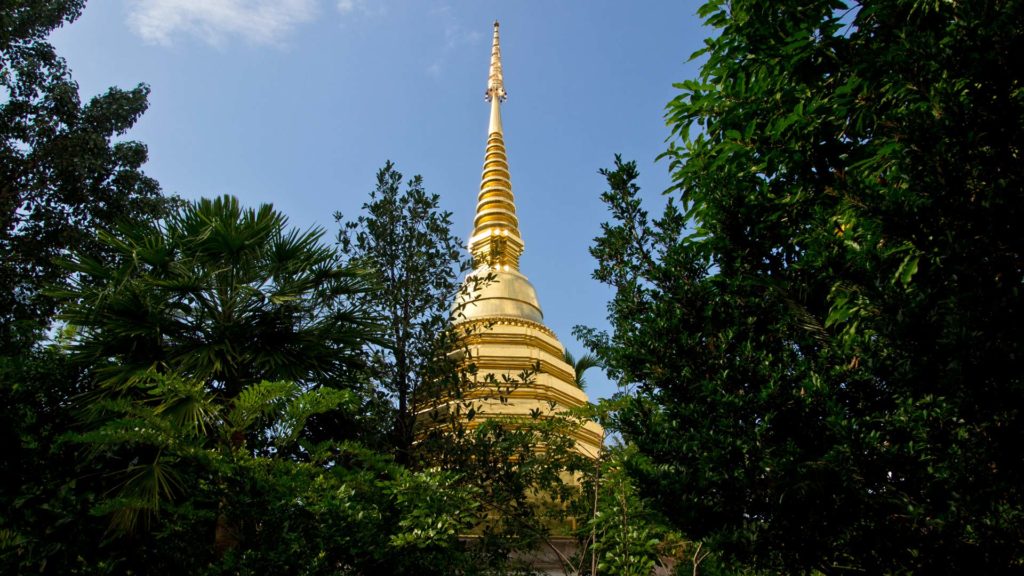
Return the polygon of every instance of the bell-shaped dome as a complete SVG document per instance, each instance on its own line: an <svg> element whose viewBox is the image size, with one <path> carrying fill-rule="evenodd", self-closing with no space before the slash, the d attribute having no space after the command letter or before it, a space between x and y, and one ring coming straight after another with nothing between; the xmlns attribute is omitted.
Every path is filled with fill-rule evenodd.
<svg viewBox="0 0 1024 576"><path fill-rule="evenodd" d="M539 323L543 323L543 314L534 288L525 276L516 270L492 270L487 265L472 271L464 282L466 290L455 302L455 323L498 317L516 318Z"/></svg>

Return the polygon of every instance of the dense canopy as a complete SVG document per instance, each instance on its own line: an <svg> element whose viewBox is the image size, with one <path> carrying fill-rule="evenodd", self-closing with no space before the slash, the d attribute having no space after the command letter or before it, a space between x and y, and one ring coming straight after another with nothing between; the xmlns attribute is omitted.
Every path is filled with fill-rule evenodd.
<svg viewBox="0 0 1024 576"><path fill-rule="evenodd" d="M1024 507L1022 454L1024 242L1017 227L1024 204L1024 92L1015 59L1021 45L1024 10L1019 2L926 2L893 0L853 3L825 1L707 2L700 11L717 33L696 56L706 59L699 78L683 82L667 116L676 136L666 154L676 182L662 218L651 221L638 203L635 166L621 162L608 174L611 190L605 196L614 217L592 251L600 265L596 277L615 286L611 333L585 332L604 364L638 394L619 415L624 437L639 449L632 466L643 487L688 536L709 540L736 563L773 570L832 573L996 572L1020 566Z"/></svg>

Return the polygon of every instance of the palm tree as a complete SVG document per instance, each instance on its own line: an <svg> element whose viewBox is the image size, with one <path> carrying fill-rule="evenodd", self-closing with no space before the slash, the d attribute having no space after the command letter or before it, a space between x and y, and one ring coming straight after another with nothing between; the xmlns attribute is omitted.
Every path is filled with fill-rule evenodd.
<svg viewBox="0 0 1024 576"><path fill-rule="evenodd" d="M66 264L75 274L70 286L54 293L65 299L62 319L77 329L73 349L78 359L95 368L98 384L107 389L122 387L152 370L173 372L203 382L225 399L232 399L246 386L265 380L287 380L309 385L343 382L347 373L363 362L362 346L376 338L376 329L366 314L352 303L355 295L367 290L363 275L343 266L334 249L320 242L324 231L287 229L287 218L265 203L257 209L243 209L235 197L192 202L162 223L128 225L113 233L99 232L99 240L117 256L110 262L77 255Z"/></svg>
<svg viewBox="0 0 1024 576"><path fill-rule="evenodd" d="M219 481L225 470L252 457L241 439L255 429L277 448L284 448L296 442L309 417L352 402L351 392L327 388L303 390L296 383L263 381L244 387L228 407L200 381L186 379L176 374L151 372L133 381L132 389L144 393L133 397L102 400L100 410L103 416L93 430L71 437L90 448L94 456L103 455L114 468L106 475L114 480L110 500L105 506L111 513L111 527L126 532L133 532L140 520L146 520L159 511L163 503L189 491L185 481L189 469L198 466ZM223 542L230 539L231 530L225 518L220 517L216 528L219 547L230 548Z"/></svg>
<svg viewBox="0 0 1024 576"><path fill-rule="evenodd" d="M190 202L164 222L126 225L113 233L99 232L99 239L115 257L106 262L78 254L65 264L75 274L68 287L51 292L63 300L62 319L74 329L73 356L91 369L97 388L82 401L93 418L93 428L81 440L104 454L113 478L119 478L110 510L115 527L132 529L139 515L158 509L160 502L190 489L182 484L180 470L196 464L218 478L225 476L217 454L231 459L251 457L257 445L273 454L277 437L293 440L305 425L307 416L336 408L344 399L351 408L353 393L334 389L351 387L352 373L362 368L366 343L377 341L377 328L364 311L351 302L367 287L363 274L343 266L334 248L321 243L322 230L289 230L286 217L267 204L255 209L243 209L235 197ZM216 550L232 548L232 525L222 510L217 512ZM227 488L218 480L222 495Z"/></svg>
<svg viewBox="0 0 1024 576"><path fill-rule="evenodd" d="M567 348L564 352L564 360L574 368L574 384L582 390L586 390L586 382L584 378L584 373L591 368L600 367L600 361L590 353L586 353L577 361L572 353Z"/></svg>

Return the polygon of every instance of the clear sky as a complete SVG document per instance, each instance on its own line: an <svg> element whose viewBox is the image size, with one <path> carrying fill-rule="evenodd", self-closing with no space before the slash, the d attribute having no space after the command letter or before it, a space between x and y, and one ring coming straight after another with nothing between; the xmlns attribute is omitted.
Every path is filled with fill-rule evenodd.
<svg viewBox="0 0 1024 576"><path fill-rule="evenodd" d="M509 97L502 110L513 187L525 248L520 267L537 289L547 324L576 356L584 351L571 335L573 325L606 326L606 304L612 293L590 277L596 264L587 250L608 215L598 196L607 186L597 170L611 165L615 152L638 162L649 211L659 213L670 180L665 162L654 162L670 134L663 120L664 105L677 93L671 84L697 75L697 65L687 61L708 33L695 14L698 2L661 1L331 0L91 0L79 21L55 33L52 40L68 61L85 98L115 86L127 87L146 82L152 89L149 111L127 136L149 145L148 173L168 192L190 198L233 194L249 205L270 201L300 227L321 226L333 238L335 209L354 217L374 186L375 172L390 158L404 175L422 174L427 190L441 195L443 208L454 213L455 233L468 239L480 180L489 110L484 100L493 20L500 20L504 78ZM591 399L612 394L615 387L595 371L588 374Z"/></svg>

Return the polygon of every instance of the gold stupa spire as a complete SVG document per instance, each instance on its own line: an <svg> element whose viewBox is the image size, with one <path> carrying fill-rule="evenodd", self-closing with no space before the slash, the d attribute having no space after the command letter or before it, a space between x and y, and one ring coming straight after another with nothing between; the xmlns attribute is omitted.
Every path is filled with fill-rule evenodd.
<svg viewBox="0 0 1024 576"><path fill-rule="evenodd" d="M502 101L507 100L507 94L504 88L501 61L499 39L499 22L495 21L494 26L491 59L488 81L488 87L484 98L489 102L496 96ZM500 122L497 130L500 130Z"/></svg>
<svg viewBox="0 0 1024 576"><path fill-rule="evenodd" d="M536 290L519 268L519 258L523 250L511 186L500 112L506 97L496 21L486 95L490 108L490 124L473 232L468 244L477 265L467 276L453 307L453 321L462 337L460 349L467 364L472 363L478 383L457 399L446 399L422 412L422 423L437 422L437 413L453 414L468 402L477 403L476 414L482 414L466 423L469 430L490 419L516 429L517 422L530 422L541 414L552 414L589 405L587 394L576 385L573 367L565 361L564 347L546 325ZM595 459L601 452L604 431L596 422L588 421L568 432L579 453ZM521 382L523 372L532 374L528 380L508 391L499 383L496 388L487 382Z"/></svg>
<svg viewBox="0 0 1024 576"><path fill-rule="evenodd" d="M469 242L469 250L477 263L503 270L518 270L519 258L523 250L523 242L519 231L501 122L500 105L508 97L504 87L499 40L499 23L495 20L488 84L485 98L491 105L489 129L480 189L474 222L474 230Z"/></svg>

